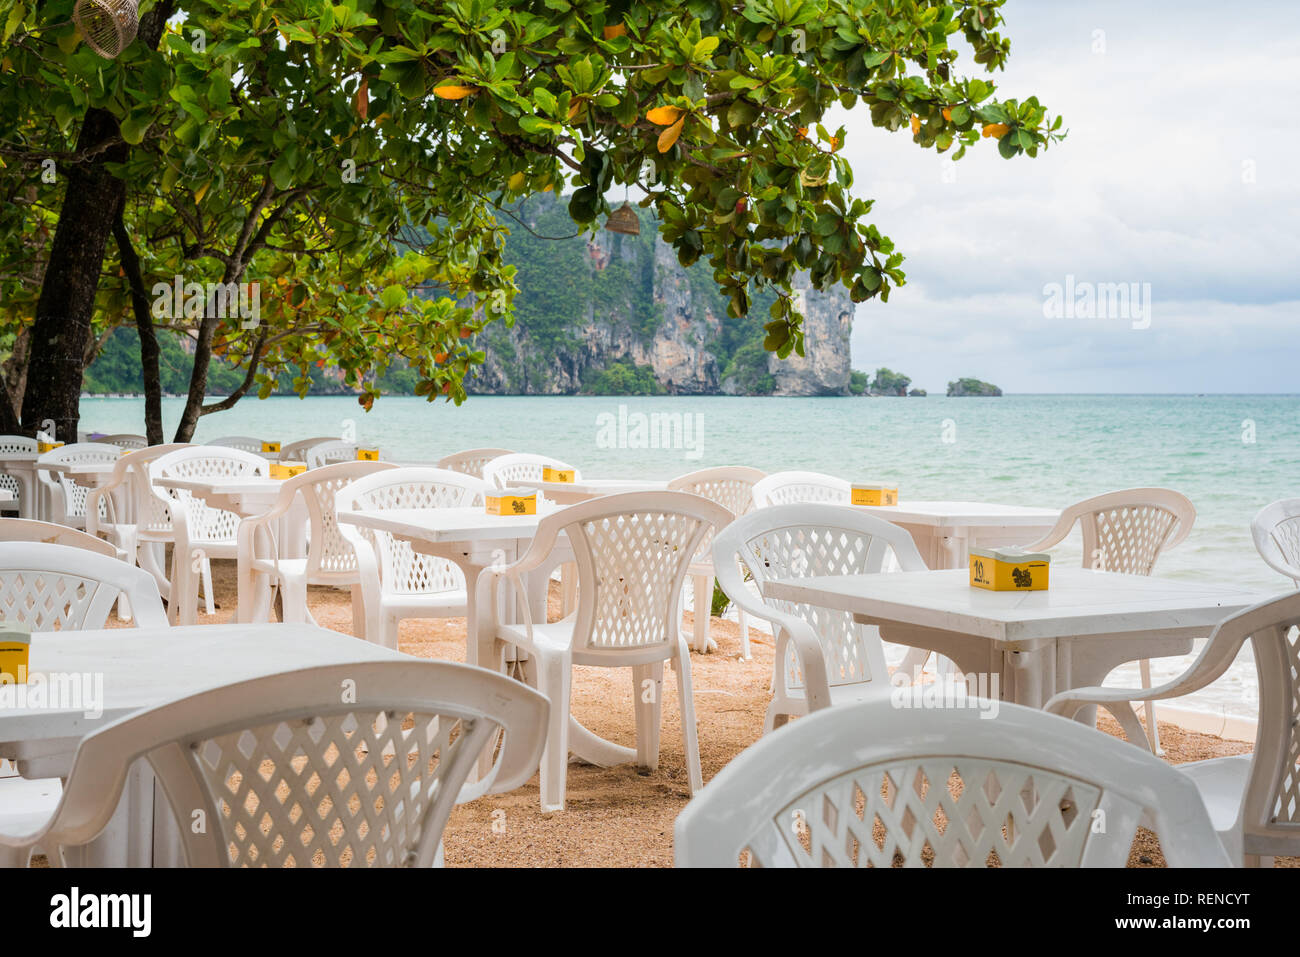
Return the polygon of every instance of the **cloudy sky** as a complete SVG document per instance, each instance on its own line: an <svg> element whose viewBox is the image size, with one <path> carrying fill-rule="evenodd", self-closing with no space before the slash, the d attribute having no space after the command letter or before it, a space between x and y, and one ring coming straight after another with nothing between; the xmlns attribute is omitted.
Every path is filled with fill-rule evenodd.
<svg viewBox="0 0 1300 957"><path fill-rule="evenodd" d="M1009 0L1005 8L1013 51L1006 72L993 75L1002 97L1038 96L1051 112L1063 114L1070 136L1035 159L1002 160L988 139L954 166L912 144L909 135L873 129L859 111L844 115L858 195L877 199L873 219L906 256L907 283L888 302L859 305L853 333L854 368L893 367L933 393L958 376L976 376L1015 392L1300 392L1300 21L1298 0L1234 6L1190 0L1144 3ZM1150 318L1046 318L1044 286L1086 283L1150 284Z"/></svg>

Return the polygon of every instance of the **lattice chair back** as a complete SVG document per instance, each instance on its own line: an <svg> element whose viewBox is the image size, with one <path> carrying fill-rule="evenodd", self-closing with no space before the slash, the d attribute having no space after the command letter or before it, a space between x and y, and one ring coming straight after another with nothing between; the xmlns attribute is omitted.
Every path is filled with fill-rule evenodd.
<svg viewBox="0 0 1300 957"><path fill-rule="evenodd" d="M171 443L145 448L120 457L115 466L112 485L124 480L127 484L133 505L133 516L137 528L145 540L156 540L165 539L172 533L171 506L177 504L175 499L162 490L155 490L150 483L150 463L174 452L197 447L187 443Z"/></svg>
<svg viewBox="0 0 1300 957"><path fill-rule="evenodd" d="M696 471L678 477L668 482L668 490L686 492L702 496L724 507L734 516L744 515L753 508L753 487L767 474L757 469L741 466L723 466ZM709 559L714 530L710 530L705 536L694 560Z"/></svg>
<svg viewBox="0 0 1300 957"><path fill-rule="evenodd" d="M361 446L354 442L349 442L341 440L330 440L313 446L305 453L305 460L309 470L332 464L350 461L356 461Z"/></svg>
<svg viewBox="0 0 1300 957"><path fill-rule="evenodd" d="M551 457L529 453L510 453L492 459L483 466L483 479L491 486L498 488L508 488L520 481L541 482L544 468L550 468L573 471L575 480L581 480L580 471L573 466Z"/></svg>
<svg viewBox="0 0 1300 957"><path fill-rule="evenodd" d="M884 697L815 712L750 746L719 773L676 819L674 849L676 866L850 867L1125 866L1139 822L1149 813L1169 866L1231 866L1194 784L1174 767L1082 724L1009 703L999 703L996 713L975 708L904 709Z"/></svg>
<svg viewBox="0 0 1300 957"><path fill-rule="evenodd" d="M566 533L578 570L578 603L574 622L573 651L575 664L596 661L612 665L611 658L635 665L638 655L646 660L663 660L666 645L680 640L676 614L684 577L701 540L711 529L731 522L731 512L713 502L685 492L633 492L603 496L562 509L541 520L535 540L539 549Z"/></svg>
<svg viewBox="0 0 1300 957"><path fill-rule="evenodd" d="M490 489L484 482L462 473L427 467L407 467L389 470L357 480L339 490L335 497L335 511L366 511L390 509L431 509L482 506L484 493ZM408 542L381 530L364 529L354 525L339 525L342 534L357 549L359 558L363 560L362 546L378 558L378 572L383 590L395 594L428 594L459 590L466 588L463 574L457 566L445 559L416 553Z"/></svg>
<svg viewBox="0 0 1300 957"><path fill-rule="evenodd" d="M116 434L103 436L98 442L117 446L120 450L140 450L148 447L148 441L146 436L135 434Z"/></svg>
<svg viewBox="0 0 1300 957"><path fill-rule="evenodd" d="M23 837L47 846L84 844L102 831L115 811L131 762L144 756L151 764L179 822L188 866L423 867L435 866L445 824L479 755L505 731L493 768L492 791L517 788L538 769L550 705L542 695L502 675L459 664L405 658L401 661L360 662L287 672L215 689L119 720L85 738L78 749L60 804L44 831ZM207 827L191 826L201 810Z"/></svg>
<svg viewBox="0 0 1300 957"><path fill-rule="evenodd" d="M875 630L855 623L851 614L807 604L762 598L759 591L765 583L777 579L881 573L891 552L902 571L921 571L927 568L909 532L882 519L842 505L798 504L760 508L738 519L716 536L713 547L715 574L724 593L749 613L772 622L780 630L799 620L809 626L821 646L827 684L834 686L888 680L882 647ZM787 690L806 688L808 662L802 660L793 645L783 644L785 654L777 678Z"/></svg>
<svg viewBox="0 0 1300 957"><path fill-rule="evenodd" d="M851 501L852 488L850 483L837 477L821 473L805 471L785 471L771 474L755 483L753 494L755 507L761 508L779 505L806 503L817 503L849 505Z"/></svg>
<svg viewBox="0 0 1300 957"><path fill-rule="evenodd" d="M1252 534L1257 551L1269 567L1287 577L1300 587L1300 497L1276 501L1264 507L1251 522Z"/></svg>
<svg viewBox="0 0 1300 957"><path fill-rule="evenodd" d="M117 550L112 544L94 535L66 526L53 523L17 518L0 518L0 544L8 542L39 542L79 548L110 557L117 558Z"/></svg>
<svg viewBox="0 0 1300 957"><path fill-rule="evenodd" d="M39 456L36 464L61 464L74 465L115 463L121 455L121 449L115 445L88 442L68 445L56 448ZM57 487L62 496L64 518L70 519L84 519L86 515L86 502L89 488L74 481L64 473L55 473L56 478L48 478L49 472L38 472L43 482L53 489ZM101 507L101 519L105 515Z"/></svg>
<svg viewBox="0 0 1300 957"><path fill-rule="evenodd" d="M38 454L38 443L36 439L31 437L18 435L0 435L0 456L21 454L34 456Z"/></svg>
<svg viewBox="0 0 1300 957"><path fill-rule="evenodd" d="M338 436L320 436L296 441L283 445L278 459L283 462L306 462L306 456L308 451L315 446L324 443L342 441Z"/></svg>
<svg viewBox="0 0 1300 957"><path fill-rule="evenodd" d="M227 436L212 440L204 444L210 447L225 447L253 453L261 454L263 439L247 436Z"/></svg>
<svg viewBox="0 0 1300 957"><path fill-rule="evenodd" d="M135 622L140 627L166 627L167 621L155 580L144 570L78 544L73 546L43 542L10 541L0 544L0 620L25 624L34 632L98 629L105 626L109 612L122 594L127 596Z"/></svg>
<svg viewBox="0 0 1300 957"><path fill-rule="evenodd" d="M380 471L390 471L398 467L393 463L348 461L313 469L287 480L282 495L302 494L307 509L309 520L309 544L307 556L307 577L312 581L334 576L353 581L357 568L357 557L353 545L342 533L336 520L335 497L339 490L361 478Z"/></svg>
<svg viewBox="0 0 1300 957"><path fill-rule="evenodd" d="M513 454L512 450L495 448L479 448L462 451L446 456L435 464L439 468L460 472L479 478L483 478L483 471L487 463L501 456Z"/></svg>
<svg viewBox="0 0 1300 957"><path fill-rule="evenodd" d="M1056 525L1045 538L1027 548L1034 551L1046 549L1062 541L1078 521L1083 539L1083 564L1085 568L1129 574L1150 575L1160 554L1182 542L1190 532L1196 516L1195 508L1185 496L1173 490L1160 488L1135 488L1102 494L1063 509Z"/></svg>
<svg viewBox="0 0 1300 957"><path fill-rule="evenodd" d="M184 448L161 456L148 463L151 484L160 478L214 479L245 477L267 477L269 463L262 456L230 446L203 445ZM236 513L212 507L186 490L154 487L154 494L172 510L172 519L176 519L176 507L182 508L188 524L188 537L192 543L213 542L231 542L235 540L240 516Z"/></svg>

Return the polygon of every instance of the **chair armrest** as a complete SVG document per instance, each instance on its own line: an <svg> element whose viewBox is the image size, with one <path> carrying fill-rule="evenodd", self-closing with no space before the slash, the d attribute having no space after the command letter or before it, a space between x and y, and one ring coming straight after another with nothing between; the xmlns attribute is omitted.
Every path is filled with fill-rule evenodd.
<svg viewBox="0 0 1300 957"><path fill-rule="evenodd" d="M778 670L784 667L785 651L788 644L793 644L803 667L805 695L809 713L830 706L831 698L823 646L810 625L796 616L777 613L781 619L770 618L776 626L775 666Z"/></svg>

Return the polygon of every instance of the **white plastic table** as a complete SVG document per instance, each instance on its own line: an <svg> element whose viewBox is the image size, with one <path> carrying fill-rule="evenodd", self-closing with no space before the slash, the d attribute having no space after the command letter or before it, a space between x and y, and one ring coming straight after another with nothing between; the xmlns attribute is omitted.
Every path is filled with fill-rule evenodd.
<svg viewBox="0 0 1300 957"><path fill-rule="evenodd" d="M38 519L42 513L40 502L40 486L36 479L36 471L35 464L38 457L37 453L11 453L0 458L0 469L14 478L20 486L19 516L26 519Z"/></svg>
<svg viewBox="0 0 1300 957"><path fill-rule="evenodd" d="M999 675L1001 698L1039 708L1056 693L1070 688L1099 685L1111 670L1129 661L1190 653L1194 639L1205 638L1222 619L1267 596L1242 589L1067 567L1052 567L1047 591L996 592L970 587L967 569L870 575L826 576L772 581L762 588L765 596L852 613L857 622L879 626L882 639L937 652L952 659L964 673Z"/></svg>
<svg viewBox="0 0 1300 957"><path fill-rule="evenodd" d="M534 536L540 519L557 510L555 503L541 503L537 514L529 516L492 516L481 506L474 507L361 511L340 510L337 515L338 522L384 531L409 542L415 552L448 559L462 569L467 585L467 662L478 665L479 639L488 637L493 608L477 604L477 580L484 569L510 562L518 556ZM635 759L635 751L600 738L571 717L569 746L572 753L590 764L609 767ZM543 568L526 576L527 600L534 621L545 621L550 568ZM563 536L557 541L555 565L573 559Z"/></svg>
<svg viewBox="0 0 1300 957"><path fill-rule="evenodd" d="M989 546L1026 545L1043 538L1054 526L1060 514L1058 509L959 501L901 501L897 506L853 506L861 511L883 518L906 529L912 536L923 558L931 569L960 568L966 565L971 545Z"/></svg>
<svg viewBox="0 0 1300 957"><path fill-rule="evenodd" d="M239 476L207 479L194 478L162 477L152 480L157 487L188 491L211 507L232 512L243 518L256 517L270 510L276 503L285 480L262 477ZM278 547L282 558L300 558L306 555L306 533L307 513L305 505L299 497L293 504L280 523Z"/></svg>
<svg viewBox="0 0 1300 957"><path fill-rule="evenodd" d="M117 718L209 689L280 672L340 663L408 659L407 655L347 635L309 625L272 623L255 625L209 625L159 629L130 628L44 633L33 636L30 654L31 673L102 675L103 715L91 718L78 708L0 708L0 756L16 761L20 774L30 778L67 777L76 748L82 738ZM105 833L86 850L88 866L146 866L154 860L154 840L139 840L139 829L153 827L152 783L150 774L139 775ZM175 847L164 853L171 860Z"/></svg>
<svg viewBox="0 0 1300 957"><path fill-rule="evenodd" d="M668 481L628 479L584 479L570 483L534 480L513 480L512 485L535 489L543 493L548 500L560 504L573 504L604 495L617 494L629 492L662 491L667 489Z"/></svg>

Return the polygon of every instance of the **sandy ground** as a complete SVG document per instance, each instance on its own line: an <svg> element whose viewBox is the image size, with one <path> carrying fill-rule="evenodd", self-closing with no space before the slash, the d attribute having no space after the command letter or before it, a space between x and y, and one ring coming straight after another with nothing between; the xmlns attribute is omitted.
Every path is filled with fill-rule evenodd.
<svg viewBox="0 0 1300 957"><path fill-rule="evenodd" d="M548 814L541 813L537 777L512 793L487 797L460 807L452 814L444 839L447 866L533 866L537 867L672 866L673 821L689 800L676 685L671 669L665 669L660 765L653 773L628 766L606 769L569 764L566 811ZM751 630L752 660L741 660L739 627L733 622L713 618L710 629L720 648L714 654L692 654L702 771L706 782L737 754L761 736L774 655L770 637ZM607 739L633 746L634 734L630 669L576 668L572 711L584 725ZM465 620L457 619L403 621L400 650L418 657L465 661ZM1167 759L1173 764L1250 751L1249 745L1187 730L1161 721L1161 736ZM350 634L351 608L348 591L312 587L308 603L319 625ZM228 621L235 605L233 562L214 562L216 615L199 615L200 622ZM1133 844L1129 867L1164 866L1156 836L1142 830ZM1103 714L1099 729L1118 735L1118 726ZM1300 866L1300 858L1278 859L1278 866ZM552 618L559 604L552 591Z"/></svg>

